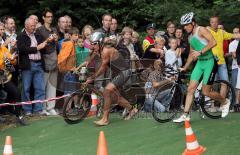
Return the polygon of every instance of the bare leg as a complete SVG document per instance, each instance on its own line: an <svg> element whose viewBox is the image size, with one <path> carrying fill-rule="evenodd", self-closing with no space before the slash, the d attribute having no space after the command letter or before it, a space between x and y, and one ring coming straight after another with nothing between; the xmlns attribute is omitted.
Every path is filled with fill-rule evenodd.
<svg viewBox="0 0 240 155"><path fill-rule="evenodd" d="M114 102L116 101L118 104L119 105L124 108L128 110L129 112L128 116L124 118L126 119L124 120L128 120L132 118L138 111L138 109L133 107L129 102L130 101L126 100L123 96L122 97L119 91L115 88L114 95Z"/></svg>
<svg viewBox="0 0 240 155"><path fill-rule="evenodd" d="M185 104L184 112L187 113L189 112L192 104L195 90L197 89L198 83L197 81L190 81L188 88L186 99Z"/></svg>
<svg viewBox="0 0 240 155"><path fill-rule="evenodd" d="M178 118L173 120L173 122L178 123L180 123L186 120L186 119L190 119L189 114L190 109L193 101L194 93L198 86L198 82L196 81L191 80L188 87L186 99L185 101L184 114L182 115Z"/></svg>
<svg viewBox="0 0 240 155"><path fill-rule="evenodd" d="M115 92L116 88L115 90L115 85L111 83L109 83L106 87L103 93L104 101L103 115L102 119L96 122L94 122L98 125L107 125L109 122L109 116L111 105L113 101L114 100L118 100L119 98L119 96L117 92Z"/></svg>
<svg viewBox="0 0 240 155"><path fill-rule="evenodd" d="M117 89L115 89L115 94L116 92L118 97L119 97L117 101L120 106L127 109L129 112L128 116L124 118L126 119L124 120L128 120L132 118L138 111L138 109L133 107L124 97L122 97Z"/></svg>
<svg viewBox="0 0 240 155"><path fill-rule="evenodd" d="M123 97L121 95L118 101L118 104L122 107L126 108L127 110L131 110L132 109L132 105Z"/></svg>
<svg viewBox="0 0 240 155"><path fill-rule="evenodd" d="M203 85L202 89L203 95L207 96L214 100L219 101L222 105L226 104L225 101L226 101L225 97L223 97L220 93L213 91L211 91L212 86L210 85Z"/></svg>
<svg viewBox="0 0 240 155"><path fill-rule="evenodd" d="M222 83L221 86L220 92L221 96L225 98L228 90L227 89L227 85Z"/></svg>

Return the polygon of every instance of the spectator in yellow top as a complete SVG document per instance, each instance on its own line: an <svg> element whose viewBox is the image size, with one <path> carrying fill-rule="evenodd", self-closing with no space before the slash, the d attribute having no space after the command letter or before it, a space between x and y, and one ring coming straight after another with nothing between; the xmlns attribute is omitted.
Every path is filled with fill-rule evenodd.
<svg viewBox="0 0 240 155"><path fill-rule="evenodd" d="M15 64L16 62L15 56L17 55L11 55L11 54L5 46L1 46L0 49L0 76L1 76L1 72L3 73L4 71L4 76L5 77L0 77L0 82L1 84L9 82L12 76L11 75L9 71L5 69L7 68L6 67L5 62L7 61L9 62L7 62L9 66Z"/></svg>
<svg viewBox="0 0 240 155"><path fill-rule="evenodd" d="M142 44L143 48L143 51L146 52L148 50L149 46L149 45L153 45L154 43L154 36L156 32L156 24L154 23L150 23L152 24L148 24L146 28L147 34L147 35L143 41L143 46Z"/></svg>
<svg viewBox="0 0 240 155"><path fill-rule="evenodd" d="M212 51L215 57L217 57L218 61L218 68L217 75L216 77L221 80L224 80L229 81L227 67L224 56L223 45L224 40L229 40L235 38L235 39L240 38L240 36L239 34L235 34L229 33L223 30L218 28L219 22L219 18L216 16L212 16L210 19L210 27L208 27L209 30L213 36L216 42L217 43L215 47L212 48ZM226 92L227 90L226 86L222 85L221 87L221 91L220 92L222 96L226 96Z"/></svg>
<svg viewBox="0 0 240 155"><path fill-rule="evenodd" d="M240 36L239 34L235 34L229 33L221 29L218 29L219 22L219 18L216 16L212 16L210 19L210 27L208 28L213 36L217 43L217 45L216 46L212 48L213 54L217 57L218 61L218 78L221 78L219 79L229 81L228 75L227 68L224 56L223 45L223 41L225 40L229 40L235 38L240 38Z"/></svg>

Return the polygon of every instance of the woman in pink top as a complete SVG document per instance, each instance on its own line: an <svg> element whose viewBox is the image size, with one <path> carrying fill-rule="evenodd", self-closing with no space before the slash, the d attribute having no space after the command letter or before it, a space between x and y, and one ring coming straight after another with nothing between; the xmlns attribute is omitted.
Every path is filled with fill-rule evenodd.
<svg viewBox="0 0 240 155"><path fill-rule="evenodd" d="M82 34L84 38L84 48L90 49L88 48L90 48L90 40L89 42L90 35L91 35L93 31L93 27L89 25L85 25L83 29L82 30Z"/></svg>

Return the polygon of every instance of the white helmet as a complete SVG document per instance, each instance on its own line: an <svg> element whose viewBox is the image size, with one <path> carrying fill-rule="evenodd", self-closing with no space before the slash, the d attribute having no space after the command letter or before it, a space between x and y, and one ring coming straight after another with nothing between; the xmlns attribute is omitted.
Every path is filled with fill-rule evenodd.
<svg viewBox="0 0 240 155"><path fill-rule="evenodd" d="M102 43L102 42L104 38L104 34L101 32L93 32L91 35L89 40L92 42L97 42Z"/></svg>
<svg viewBox="0 0 240 155"><path fill-rule="evenodd" d="M194 15L194 14L195 13L191 12L189 13L188 13L182 16L181 19L180 24L183 25L189 24L192 23Z"/></svg>

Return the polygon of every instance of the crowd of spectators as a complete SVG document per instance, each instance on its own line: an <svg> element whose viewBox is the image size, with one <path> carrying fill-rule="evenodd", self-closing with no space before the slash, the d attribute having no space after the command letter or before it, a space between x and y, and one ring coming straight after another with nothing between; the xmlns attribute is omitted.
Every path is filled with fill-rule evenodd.
<svg viewBox="0 0 240 155"><path fill-rule="evenodd" d="M18 31L16 28L14 17L7 16L1 17L0 28L0 95L2 102L11 102L11 103L23 101L40 100L56 97L57 87L59 83L59 73L66 72L62 80L69 82L78 82L75 76L70 72L83 63L91 54L95 45L90 42L90 37L93 32L101 32L111 39L117 39L117 50L124 55L129 54L129 58L134 60L139 59L154 59L153 70L149 75L145 85L147 97L146 103L151 104L153 101L152 95L149 96L148 88L155 87L155 83L162 79L161 70L161 65L170 65L176 69L184 65L188 56L190 48L188 42L187 35L184 35L184 30L172 21L167 22L166 32L158 30L156 24L150 22L146 27L147 35L142 42L138 32L130 27L125 27L121 30L118 29L118 20L109 14L102 15L102 27L96 29L86 23L81 31L72 24L72 20L70 16L66 15L59 17L57 25L53 25L54 12L47 9L42 13L42 16L31 15L24 21L24 29ZM217 45L213 49L213 54L219 59L218 64L218 74L217 78L233 82L232 84L236 91L236 106L239 107L240 72L238 71L240 63L240 46L238 38L233 40L234 34L239 34L239 27L233 28L233 34L225 31L217 16L212 16L210 19L210 24L207 28L217 41ZM23 116L42 115L59 115L58 111L55 107L56 101L50 101L46 103L39 103L20 106L0 107L2 113L8 110L16 116L17 123L23 125L27 124ZM159 111L165 111L164 105L159 102ZM0 114L0 123L6 121ZM64 93L72 92L64 87ZM99 60L95 60L93 65L97 66ZM131 65L133 70L135 65ZM41 18L42 24L38 19ZM150 107L146 106L146 110Z"/></svg>

